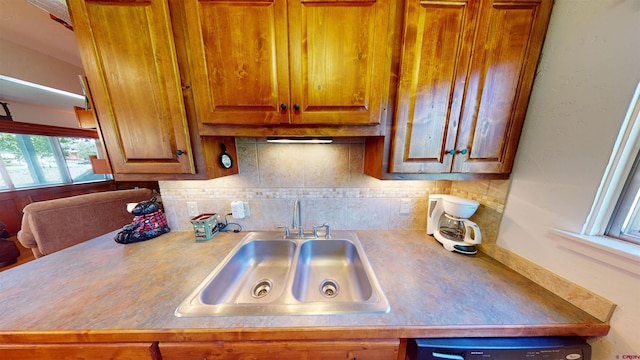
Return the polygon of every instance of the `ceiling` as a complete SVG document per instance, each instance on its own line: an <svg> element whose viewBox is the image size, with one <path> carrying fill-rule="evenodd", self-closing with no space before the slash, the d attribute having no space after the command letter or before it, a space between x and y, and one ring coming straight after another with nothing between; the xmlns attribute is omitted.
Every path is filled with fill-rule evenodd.
<svg viewBox="0 0 640 360"><path fill-rule="evenodd" d="M0 0L0 39L17 44L73 65L82 68L78 47L73 32L50 18L50 13L70 23L69 15L64 0ZM73 106L84 106L84 101L67 96L32 87L14 83L0 77L0 98L9 101L66 109L67 110Z"/></svg>

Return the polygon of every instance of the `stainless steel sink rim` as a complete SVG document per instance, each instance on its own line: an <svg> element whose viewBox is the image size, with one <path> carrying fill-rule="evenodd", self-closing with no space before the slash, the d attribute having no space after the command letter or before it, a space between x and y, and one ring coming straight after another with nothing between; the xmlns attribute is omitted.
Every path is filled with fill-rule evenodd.
<svg viewBox="0 0 640 360"><path fill-rule="evenodd" d="M175 317L213 316L278 315L310 315L387 313L390 309L389 303L379 283L356 234L352 232L345 232L335 231L332 239L316 239L312 238L296 239L284 239L282 232L250 232L237 244L223 260L196 288L175 310ZM320 283L312 286L322 299L318 301L301 301L293 295L293 284L302 245L309 241L324 241L331 242L336 240L349 242L356 250L365 273L372 290L370 296L363 300L340 301L339 296L341 284L336 280L327 278ZM202 296L204 291L209 285L227 265L243 246L252 242L271 241L275 240L295 243L294 254L284 280L285 284L282 293L275 297L272 292L278 280L267 276L252 284L250 292L252 302L244 302L209 304L204 301ZM335 296L326 296L323 292L323 285L324 281L332 281L336 286ZM263 296L255 296L254 292L259 285L263 286L262 290L269 288Z"/></svg>

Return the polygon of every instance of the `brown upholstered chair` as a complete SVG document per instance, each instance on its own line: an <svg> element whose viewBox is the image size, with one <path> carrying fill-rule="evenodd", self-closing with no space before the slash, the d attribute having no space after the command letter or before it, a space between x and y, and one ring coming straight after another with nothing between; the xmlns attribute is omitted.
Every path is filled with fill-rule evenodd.
<svg viewBox="0 0 640 360"><path fill-rule="evenodd" d="M23 210L22 224L17 236L22 245L32 250L36 258L41 257L118 229L132 222L134 216L126 211L126 203L135 203L150 199L153 195L150 189L134 189L132 190L118 190L87 194L58 199L37 202L27 205Z"/></svg>

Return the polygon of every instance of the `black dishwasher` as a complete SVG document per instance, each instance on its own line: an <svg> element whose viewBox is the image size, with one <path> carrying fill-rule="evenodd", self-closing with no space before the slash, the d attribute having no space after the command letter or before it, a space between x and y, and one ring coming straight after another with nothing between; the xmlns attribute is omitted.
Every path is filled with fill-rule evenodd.
<svg viewBox="0 0 640 360"><path fill-rule="evenodd" d="M410 339L407 344L407 356L409 360L521 360L591 360L591 347L583 338L577 337L494 337L492 338L444 338Z"/></svg>

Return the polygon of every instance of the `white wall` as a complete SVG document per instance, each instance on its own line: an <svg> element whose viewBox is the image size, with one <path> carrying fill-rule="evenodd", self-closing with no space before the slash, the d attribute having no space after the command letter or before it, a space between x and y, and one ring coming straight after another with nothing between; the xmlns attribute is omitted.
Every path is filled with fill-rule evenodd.
<svg viewBox="0 0 640 360"><path fill-rule="evenodd" d="M572 251L563 246L548 231L551 227L576 232L581 230L592 204L619 129L636 85L640 79L640 0L556 0L520 143L497 244L518 254L616 303L617 308L611 321L612 328L608 336L591 341L594 351L593 359L622 359L626 355L640 355L640 275Z"/></svg>

